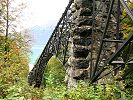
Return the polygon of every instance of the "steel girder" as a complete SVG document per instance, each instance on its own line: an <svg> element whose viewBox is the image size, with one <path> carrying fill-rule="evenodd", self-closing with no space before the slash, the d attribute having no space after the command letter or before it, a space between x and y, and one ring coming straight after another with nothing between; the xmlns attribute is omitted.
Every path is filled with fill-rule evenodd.
<svg viewBox="0 0 133 100"><path fill-rule="evenodd" d="M36 63L34 67L31 71L28 76L28 82L30 85L35 84L35 87L40 87L44 71L49 60L53 55L56 55L60 60L63 64L65 64L67 55L68 39L69 41L71 26L72 28L71 17L71 8L70 10L72 2L71 0L68 5L65 10L65 11L57 24L57 25L54 30L45 47L39 58Z"/></svg>
<svg viewBox="0 0 133 100"><path fill-rule="evenodd" d="M133 62L130 60L129 62L129 55L133 53L133 47L130 46L129 49L130 51L125 60L123 57L122 58L123 54L122 54L126 46L127 46L132 43L133 39L133 32L129 33L130 34L129 38L125 39L123 39L121 35L123 34L121 30L122 20L122 11L125 10L130 18L132 22L133 13L130 8L129 8L127 3L123 0L101 0L100 4L98 5L102 4L107 6L107 8L102 7L104 6L99 6L103 9L100 9L100 10L105 9L106 9L105 11L103 10L103 12L98 10L98 9L94 10L94 16L93 16L95 20L98 15L98 13L102 13L102 18L105 20L100 22L102 27L103 24L103 28L101 27L97 30L100 30L101 36L96 41L95 39L93 44L95 47L95 42L98 43L99 43L96 53L97 53L96 59L91 61L94 63L94 66L90 66L91 71L90 69L92 75L91 76L91 80L90 78L91 83L95 82L100 79L109 74L115 71L115 74L117 74L118 69L122 68L126 65L130 63L131 64L133 64ZM93 35L94 35L97 29L96 24L97 21L95 21L93 27L95 31ZM97 2L95 0L93 1ZM108 49L111 48L113 49ZM132 59L131 57L130 59ZM114 46L111 46L112 45Z"/></svg>

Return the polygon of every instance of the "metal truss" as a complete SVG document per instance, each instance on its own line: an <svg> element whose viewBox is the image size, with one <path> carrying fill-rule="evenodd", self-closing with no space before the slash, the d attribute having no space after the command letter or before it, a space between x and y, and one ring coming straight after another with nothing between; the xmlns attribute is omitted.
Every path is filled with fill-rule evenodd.
<svg viewBox="0 0 133 100"><path fill-rule="evenodd" d="M70 36L70 31L72 26L71 19L71 8L70 10L72 2L71 0L68 5L65 10L65 11L57 24L57 25L54 30L45 47L37 62L32 70L29 74L28 77L28 81L30 85L35 84L35 87L40 87L42 79L43 74L47 64L50 58L54 55L56 55L63 64L66 64L64 63L68 60L66 59L67 55L68 41Z"/></svg>
<svg viewBox="0 0 133 100"><path fill-rule="evenodd" d="M115 72L116 75L118 70L118 69L122 69L125 65L129 64L133 64L133 58L129 56L133 53L133 31L127 39L123 39L122 36L122 31L121 27L122 21L125 18L122 18L122 12L124 9L127 13L127 14L131 19L133 22L133 13L126 2L123 0L93 0L93 22L92 27L93 27L92 31L91 54L89 60L90 64L89 69L90 67L90 82L93 83L107 75L113 72ZM65 11L60 19L44 49L42 53L37 62L32 70L29 74L28 79L28 81L30 85L35 84L35 87L40 87L44 70L50 58L54 55L64 64L66 63L69 56L68 53L69 39L72 32L72 29L74 25L74 23L72 23L72 13L71 9L73 4L73 0L70 0L70 1ZM125 73L124 77L133 70L133 68L129 68ZM126 47L129 51L128 54L124 55L124 51ZM124 56L126 58L123 58L123 54Z"/></svg>
<svg viewBox="0 0 133 100"><path fill-rule="evenodd" d="M90 66L90 71L92 75L91 76L91 83L95 82L100 79L109 74L113 72L116 74L117 74L118 69L122 68L126 65L129 64L133 64L132 58L129 58L132 53L133 55L133 47L127 45L131 45L133 41L133 32L129 33L130 35L128 39L124 39L122 38L122 34L123 34L121 30L122 20L122 13L123 9L127 12L128 16L132 19L133 22L132 16L133 18L133 13L128 6L128 4L123 0L107 0L106 1L101 0L100 4L99 4L101 8L99 12L99 9L100 8L96 8L96 9L93 14L94 14L93 19L96 20L96 18L99 14L100 13L102 16L102 21L100 22L102 27L98 28L96 26L93 27L94 32L95 30L94 35L99 29L101 33L97 32L102 36L97 39L99 40L94 40L94 42L92 45L96 45L94 43L99 43L96 54L97 56L95 60L92 60L93 63L95 63L94 66ZM126 58L123 58L123 54L124 50L127 46L130 51L129 50L129 54L125 55ZM94 26L96 23L98 21L94 21ZM93 1L97 2L95 0ZM123 77L125 77L124 75Z"/></svg>

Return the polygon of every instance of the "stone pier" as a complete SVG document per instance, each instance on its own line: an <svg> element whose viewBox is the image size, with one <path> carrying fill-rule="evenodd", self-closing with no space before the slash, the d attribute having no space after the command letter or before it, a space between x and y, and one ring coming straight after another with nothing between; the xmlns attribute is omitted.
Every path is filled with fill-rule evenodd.
<svg viewBox="0 0 133 100"><path fill-rule="evenodd" d="M70 57L66 65L67 69L66 74L65 81L67 84L68 88L71 88L76 87L77 81L78 80L84 80L84 81L88 79L89 77L88 71L89 67L89 58L91 46L90 44L91 44L92 26L92 20L93 4L93 0L74 0L74 3L72 9L73 16L72 17L73 29L72 34L70 38L70 44L69 53Z"/></svg>

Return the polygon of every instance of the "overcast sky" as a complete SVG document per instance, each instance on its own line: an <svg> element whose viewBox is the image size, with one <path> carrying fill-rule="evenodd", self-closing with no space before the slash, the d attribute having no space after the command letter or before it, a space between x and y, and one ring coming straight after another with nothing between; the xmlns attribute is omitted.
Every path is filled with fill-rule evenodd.
<svg viewBox="0 0 133 100"><path fill-rule="evenodd" d="M68 4L69 0L28 0L27 6L28 6L26 10L25 11L24 15L25 17L24 21L23 21L26 28L29 28L34 27L38 28L40 27L44 29L41 29L41 33L38 33L37 31L31 35L34 35L34 38L36 38L34 42L35 42L31 49L32 51L31 57L29 58L31 58L31 62L29 63L34 64L35 64L35 62L40 55L44 47L48 40L48 39L52 33L53 30L59 20L62 15L63 11L64 13L65 8Z"/></svg>
<svg viewBox="0 0 133 100"><path fill-rule="evenodd" d="M61 16L65 9L65 8L67 5L69 1L70 0L28 0L28 7L25 14L27 20L25 22L25 26L26 24L29 28L30 27L38 25L40 26L41 25L46 25L51 23L52 24L54 20L56 22Z"/></svg>

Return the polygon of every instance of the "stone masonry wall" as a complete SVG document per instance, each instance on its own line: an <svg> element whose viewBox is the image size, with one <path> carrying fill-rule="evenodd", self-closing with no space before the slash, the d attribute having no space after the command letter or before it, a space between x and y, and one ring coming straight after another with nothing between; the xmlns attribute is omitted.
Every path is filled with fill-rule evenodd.
<svg viewBox="0 0 133 100"><path fill-rule="evenodd" d="M74 3L72 9L73 16L72 17L73 29L72 34L70 40L70 51L69 49L70 59L69 57L66 67L67 65L67 74L65 78L65 80L68 86L68 88L71 88L76 87L77 80L85 80L87 79L89 75L88 74L89 60L88 58L90 53L90 49L92 30L92 20L93 0L74 0Z"/></svg>

